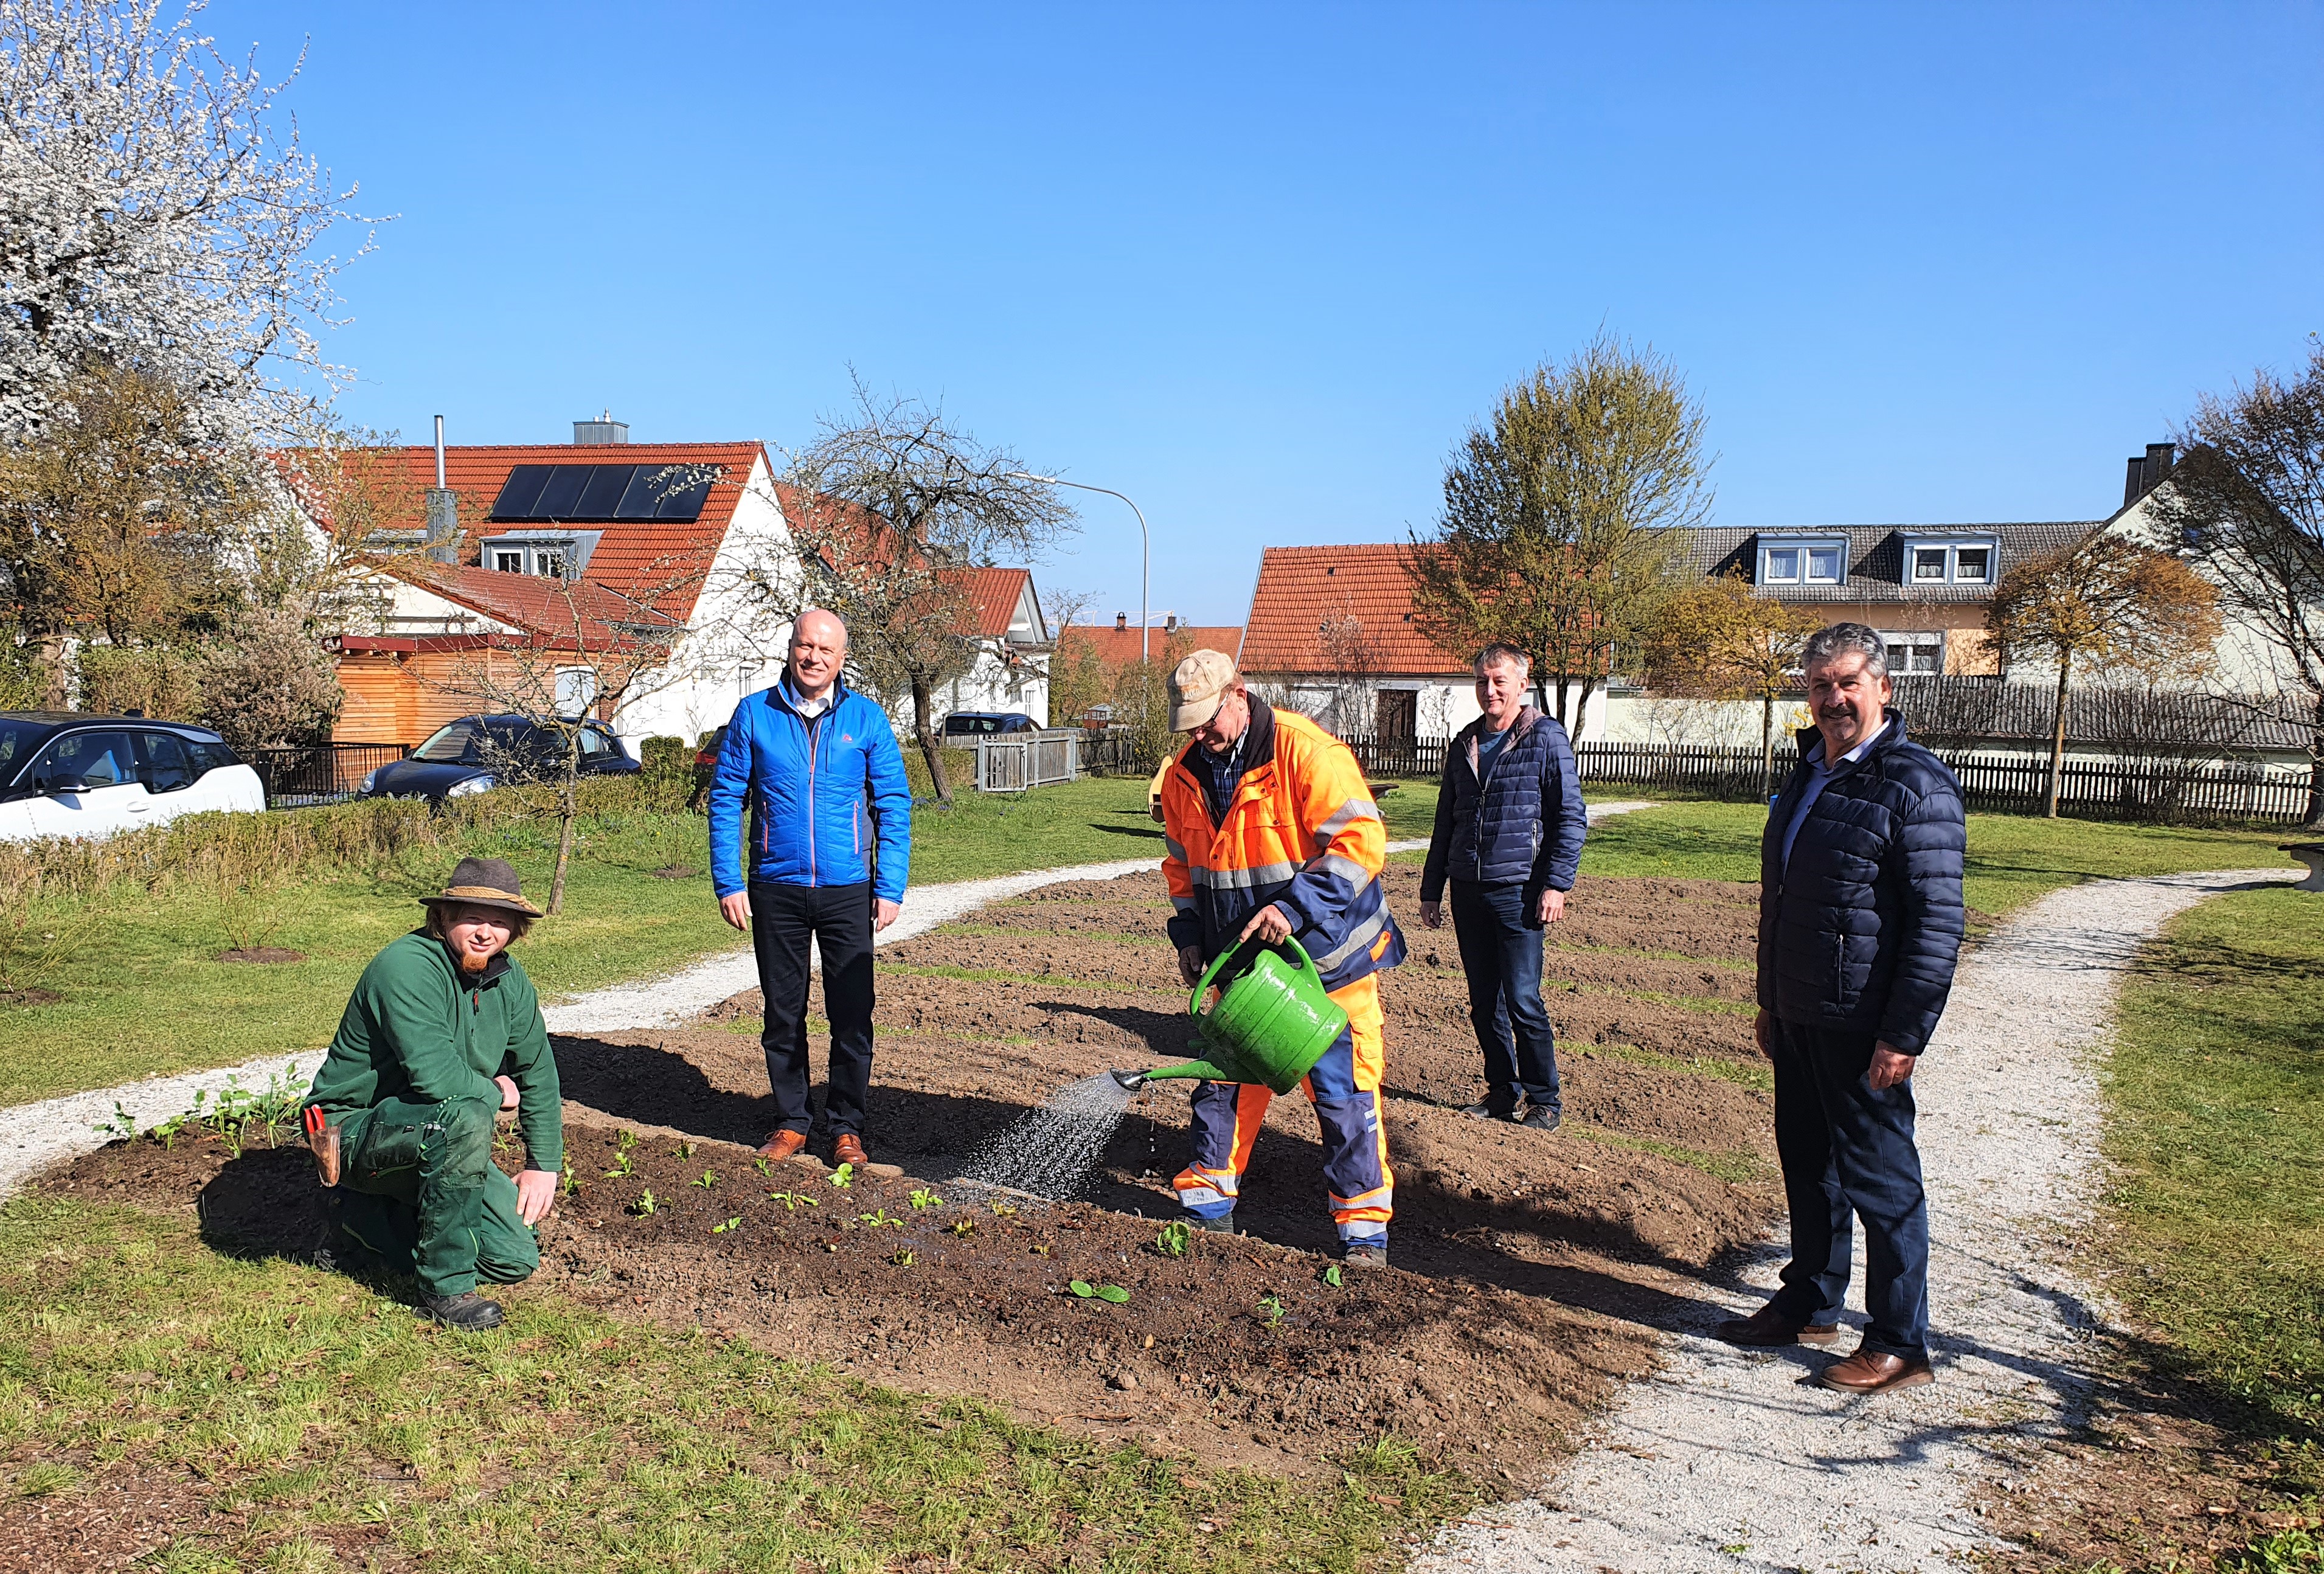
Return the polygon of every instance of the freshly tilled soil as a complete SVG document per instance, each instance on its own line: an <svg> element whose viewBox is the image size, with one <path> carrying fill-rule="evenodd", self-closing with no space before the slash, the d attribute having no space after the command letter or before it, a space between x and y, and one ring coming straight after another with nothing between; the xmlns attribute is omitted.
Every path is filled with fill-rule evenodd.
<svg viewBox="0 0 2324 1574"><path fill-rule="evenodd" d="M1764 1074L1749 1045L1750 888L1701 881L1585 880L1552 938L1547 991L1561 1038L1567 1127L1551 1135L1460 1114L1483 1090L1453 935L1419 925L1416 868L1395 865L1385 879L1415 959L1387 977L1388 1135L1397 1188L1391 1269L1327 1272L1333 1245L1313 1117L1296 1095L1274 1102L1244 1184L1240 1238L1196 1233L1184 1257L1157 1245L1186 1145L1185 1091L1158 1083L1137 1097L1081 1198L1052 1205L954 1184L971 1155L1061 1087L1108 1067L1150 1064L1184 1054L1186 1000L1161 930L1170 908L1156 875L1046 887L881 953L880 1044L866 1144L906 1174L839 1187L816 1161L761 1171L750 1151L770 1123L753 991L683 1030L558 1039L576 1189L542 1228L542 1284L621 1315L711 1326L905 1387L975 1395L1030 1418L1224 1462L1305 1472L1388 1431L1504 1490L1518 1490L1568 1449L1575 1422L1653 1360L1651 1335L1690 1301L1683 1282L1760 1232L1775 1206ZM115 1200L198 1206L206 1232L234 1249L310 1254L328 1239L323 1199L303 1151L225 1153L182 1138L175 1148L120 1143L51 1174L51 1188ZM1071 1293L1075 1279L1129 1291L1120 1305Z"/></svg>

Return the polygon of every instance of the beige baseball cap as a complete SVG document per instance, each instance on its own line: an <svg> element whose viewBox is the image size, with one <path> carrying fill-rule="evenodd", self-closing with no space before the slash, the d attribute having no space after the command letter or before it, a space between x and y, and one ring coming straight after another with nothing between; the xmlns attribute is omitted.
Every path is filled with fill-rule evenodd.
<svg viewBox="0 0 2324 1574"><path fill-rule="evenodd" d="M1210 721L1219 710L1225 693L1238 677L1234 660L1221 651L1204 649L1194 651L1179 663L1167 681L1171 709L1170 725L1173 732L1186 732Z"/></svg>

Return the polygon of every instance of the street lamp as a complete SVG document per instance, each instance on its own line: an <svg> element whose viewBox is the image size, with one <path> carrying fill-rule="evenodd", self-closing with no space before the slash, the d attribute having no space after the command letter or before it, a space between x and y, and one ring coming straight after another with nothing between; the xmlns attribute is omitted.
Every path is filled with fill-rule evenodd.
<svg viewBox="0 0 2324 1574"><path fill-rule="evenodd" d="M1148 660L1148 636L1147 631L1150 582L1150 538L1142 511L1127 495L1112 490L1052 476L1022 472L1010 473L1010 478L1027 480L1090 491L1115 497L1131 508L1139 523L1142 547L1141 571L1141 667Z"/></svg>

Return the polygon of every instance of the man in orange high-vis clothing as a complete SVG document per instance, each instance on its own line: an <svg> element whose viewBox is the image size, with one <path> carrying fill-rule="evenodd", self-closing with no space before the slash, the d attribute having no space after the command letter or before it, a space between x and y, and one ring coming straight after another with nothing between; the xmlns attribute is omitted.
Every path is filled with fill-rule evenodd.
<svg viewBox="0 0 2324 1574"><path fill-rule="evenodd" d="M1394 1192L1379 1101L1385 1062L1378 973L1405 959L1404 944L1379 890L1386 843L1384 825L1360 769L1347 747L1305 717L1250 697L1231 658L1205 649L1182 660L1169 680L1172 729L1193 738L1163 777L1160 797L1167 854L1163 868L1176 911L1168 925L1183 979L1191 986L1210 962L1248 935L1273 942L1294 935L1314 960L1330 997L1347 1011L1351 1023L1302 1084L1319 1117L1331 1209L1346 1263L1385 1266ZM1173 1183L1191 1223L1231 1233L1240 1180L1272 1095L1266 1085L1200 1082L1192 1094L1193 1159Z"/></svg>

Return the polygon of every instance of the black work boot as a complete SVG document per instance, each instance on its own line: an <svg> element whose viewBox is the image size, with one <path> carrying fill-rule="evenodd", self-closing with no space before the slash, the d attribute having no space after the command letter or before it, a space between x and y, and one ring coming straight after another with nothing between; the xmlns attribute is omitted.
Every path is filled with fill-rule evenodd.
<svg viewBox="0 0 2324 1574"><path fill-rule="evenodd" d="M1516 1124L1545 1132L1557 1130L1562 1122L1562 1112L1558 1108L1529 1101L1511 1117Z"/></svg>
<svg viewBox="0 0 2324 1574"><path fill-rule="evenodd" d="M463 1331L482 1331L501 1326L504 1321L500 1305L472 1290L454 1296L427 1296L423 1305L430 1317L447 1327Z"/></svg>
<svg viewBox="0 0 2324 1574"><path fill-rule="evenodd" d="M1488 1121L1501 1121L1516 1119L1517 1115L1516 1101L1495 1096L1489 1096L1480 1102L1462 1108L1460 1112L1472 1118Z"/></svg>

